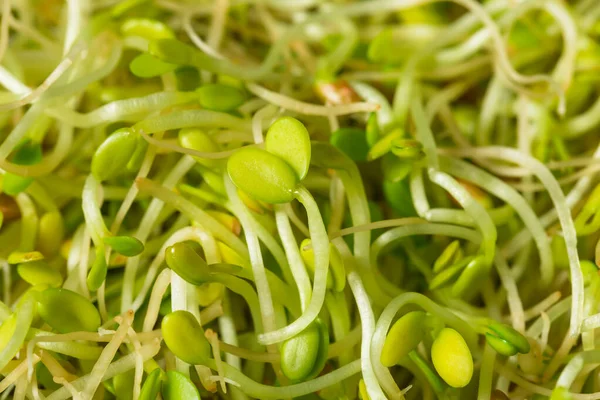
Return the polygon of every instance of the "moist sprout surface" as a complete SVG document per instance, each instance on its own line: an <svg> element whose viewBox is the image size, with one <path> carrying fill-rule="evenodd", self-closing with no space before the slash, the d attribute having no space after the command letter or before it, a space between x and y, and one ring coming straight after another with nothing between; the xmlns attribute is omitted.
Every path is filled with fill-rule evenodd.
<svg viewBox="0 0 600 400"><path fill-rule="evenodd" d="M413 400L600 399L600 347L595 345L600 321L600 6L599 0L3 0L0 11L0 399L78 399L186 400L193 399Z"/></svg>

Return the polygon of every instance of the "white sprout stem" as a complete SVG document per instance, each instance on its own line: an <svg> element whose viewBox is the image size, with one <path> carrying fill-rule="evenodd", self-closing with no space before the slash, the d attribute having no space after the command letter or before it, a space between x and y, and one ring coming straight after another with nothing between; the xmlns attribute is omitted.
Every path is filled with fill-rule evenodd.
<svg viewBox="0 0 600 400"><path fill-rule="evenodd" d="M10 265L3 259L0 263L2 271L3 285L3 301L4 305L9 306L11 302L11 290L10 290L12 283L12 277Z"/></svg>
<svg viewBox="0 0 600 400"><path fill-rule="evenodd" d="M280 342L290 338L296 335L305 329L318 315L324 303L326 291L326 284L329 267L329 240L317 205L313 198L306 188L299 186L296 191L295 196L304 206L307 212L314 255L315 269L312 294L309 305L299 318L287 326L278 330L259 335L258 339L261 344L271 344Z"/></svg>
<svg viewBox="0 0 600 400"><path fill-rule="evenodd" d="M425 192L424 182L421 168L416 167L411 171L410 180L410 190L414 208L417 213L421 218L425 218L430 209L430 205Z"/></svg>
<svg viewBox="0 0 600 400"><path fill-rule="evenodd" d="M496 353L494 349L492 349L490 345L486 343L483 354L483 358L481 368L479 380L479 384L478 395L477 400L489 400L491 397L491 392L493 380L494 371L494 367L496 359Z"/></svg>
<svg viewBox="0 0 600 400"><path fill-rule="evenodd" d="M121 311L124 312L130 309L134 295L133 290L139 264L141 258L138 256L128 258L125 268L123 279L123 284L121 304ZM154 198L151 202L139 225L135 235L142 242L146 240L150 234L165 203L160 199ZM172 189L175 185L195 164L195 160L191 157L185 156L176 164L165 179L163 183L166 189Z"/></svg>
<svg viewBox="0 0 600 400"><path fill-rule="evenodd" d="M79 271L83 268L81 260L84 251L89 251L89 247L90 237L85 224L81 224L74 233L67 260L67 277L62 287L82 294L89 299L89 293L87 290L86 278L87 272L87 260L85 263L85 271ZM84 288L80 288L83 284Z"/></svg>
<svg viewBox="0 0 600 400"><path fill-rule="evenodd" d="M110 342L105 346L100 356L94 365L89 375L90 379L88 379L81 394L83 398L90 398L93 396L107 371L114 356L123 342L132 323L134 314L132 311L127 311L121 318L120 325ZM134 365L137 358L137 354L134 354Z"/></svg>
<svg viewBox="0 0 600 400"><path fill-rule="evenodd" d="M569 12L562 3L552 1L543 3L545 11L551 14L559 23L563 38L563 48L561 56L556 65L553 72L553 78L562 85L562 90L565 91L570 87L573 78L575 66L575 61L577 54L577 44L578 29L573 18L570 16ZM559 112L562 116L567 109L559 110Z"/></svg>
<svg viewBox="0 0 600 400"><path fill-rule="evenodd" d="M223 315L218 320L219 329L223 343L221 343L221 349L225 351L224 344L227 344L233 346L238 346L238 338L229 297L228 293L224 293L223 298ZM241 361L239 357L226 351L225 358L226 363L237 369L241 369ZM247 395L241 390L232 385L231 384L230 390L233 400L248 400ZM266 355L270 353L262 353Z"/></svg>
<svg viewBox="0 0 600 400"><path fill-rule="evenodd" d="M144 371L144 361L140 353L141 345L140 341L137 334L133 328L129 327L127 334L129 341L133 344L134 352L136 355L136 360L134 372L133 393L133 399L138 399L140 394L141 389L141 385Z"/></svg>
<svg viewBox="0 0 600 400"><path fill-rule="evenodd" d="M143 323L142 332L150 332L154 327L156 323L160 309L160 305L165 294L171 282L171 274L169 269L164 269L157 277L151 292L149 299L147 311Z"/></svg>
<svg viewBox="0 0 600 400"><path fill-rule="evenodd" d="M368 295L367 294L359 274L353 269L354 258L345 242L341 238L337 238L332 241L341 254L348 269L347 276L347 280L355 299L360 316L362 329L361 348L361 358L360 363L364 381L370 398L374 400L387 399L378 382L379 375L374 368L371 354L372 350L371 346L373 333L375 328L375 319ZM399 399L404 398L400 391L393 390L389 393L397 394Z"/></svg>
<svg viewBox="0 0 600 400"><path fill-rule="evenodd" d="M537 304L528 309L524 311L526 321L528 321L539 316L541 312L545 312L557 302L561 299L562 295L560 291L556 291L551 294ZM585 319L583 323L585 325ZM582 324L582 330L584 329Z"/></svg>
<svg viewBox="0 0 600 400"><path fill-rule="evenodd" d="M488 212L484 209L482 205L475 201L468 191L456 182L452 177L447 174L433 170L428 170L431 181L443 188L460 204L476 223L483 237L482 245L484 254L489 265L493 261L495 250L495 246L497 235L496 227L493 222Z"/></svg>
<svg viewBox="0 0 600 400"><path fill-rule="evenodd" d="M493 44L493 49L496 55L500 70L510 81L522 84L529 84L541 82L552 82L549 76L541 75L525 76L516 71L511 64L498 27L483 6L473 0L451 0L455 3L461 5L469 10L476 18L480 20L489 31ZM378 14L400 10L422 5L436 2L441 0L376 0L365 3L357 3L334 8L336 15L357 16Z"/></svg>
<svg viewBox="0 0 600 400"><path fill-rule="evenodd" d="M579 258L577 250L577 236L572 218L563 193L555 178L545 165L539 161L514 149L496 146L478 148L478 152L488 157L511 162L530 169L546 187L555 207L562 229L567 249L571 281L572 295L572 303L569 330L560 348L546 370L545 377L550 376L556 369L575 341L580 332L582 322L584 317L583 313L584 299L584 285L582 272L579 265Z"/></svg>
<svg viewBox="0 0 600 400"><path fill-rule="evenodd" d="M0 25L0 63L5 55L9 40L9 23L12 18L11 11L11 0L4 0L2 10L2 15Z"/></svg>
<svg viewBox="0 0 600 400"><path fill-rule="evenodd" d="M94 71L86 75L67 84L50 87L44 95L49 99L58 96L67 96L77 92L88 86L91 83L104 77L114 70L120 59L122 50L119 42L116 42L105 65ZM5 139L0 146L0 160L5 160L10 153L14 148L25 136L29 129L41 114L44 108L43 102L37 102L27 110L24 116ZM73 51L78 50L78 46L74 46Z"/></svg>
<svg viewBox="0 0 600 400"><path fill-rule="evenodd" d="M131 129L136 132L142 132L148 134L175 129L192 127L215 128L228 128L233 130L245 132L251 130L251 124L249 120L236 117L226 113L208 110L178 110L162 115L145 119L133 125Z"/></svg>
<svg viewBox="0 0 600 400"><path fill-rule="evenodd" d="M292 204L288 204L284 206L289 219L294 225L303 235L307 237L310 236L310 233L307 226L306 225L298 216L291 205Z"/></svg>
<svg viewBox="0 0 600 400"><path fill-rule="evenodd" d="M213 11L211 21L211 23L207 37L207 43L210 48L217 51L220 46L224 33L227 16L229 9L229 0L215 0L213 7Z"/></svg>
<svg viewBox="0 0 600 400"><path fill-rule="evenodd" d="M570 308L571 296L569 296L564 299L558 302L550 308L545 312L550 319L551 323L564 314L568 312ZM527 336L532 337L536 337L540 335L543 331L544 319L540 316L534 322L526 331Z"/></svg>
<svg viewBox="0 0 600 400"><path fill-rule="evenodd" d="M171 271L171 310L174 311L183 310L188 311L192 311L192 305L187 303L189 290L196 290L193 286L180 277L175 271ZM189 369L190 365L178 357L176 355L176 369L187 376L189 376ZM199 314L197 308L195 310L195 314ZM197 319L200 324L198 315Z"/></svg>
<svg viewBox="0 0 600 400"><path fill-rule="evenodd" d="M496 227L487 211L483 207L482 205L475 201L468 191L456 182L452 177L445 173L439 171L439 161L433 134L428 124L421 102L418 100L411 103L411 112L413 114L418 136L423 144L429 165L428 174L430 180L447 191L466 211L477 225L483 237L482 247L488 266L493 262L497 235ZM427 212L424 217L427 219Z"/></svg>
<svg viewBox="0 0 600 400"><path fill-rule="evenodd" d="M390 302L384 310L377 321L371 344L371 359L380 380L385 379L386 384L390 386L390 390L400 391L387 369L381 363L380 359L386 336L396 314L405 306L409 304L414 304L435 315L444 321L443 322L457 330L464 338L473 353L477 348L477 335L467 322L460 318L451 311L445 308L440 306L427 297L419 293L413 292L409 292L400 295Z"/></svg>
<svg viewBox="0 0 600 400"><path fill-rule="evenodd" d="M81 113L73 110L67 107L56 107L45 110L46 114L61 121L66 122L76 127L85 128L126 120L134 116L146 114L173 106L188 103L198 98L197 94L193 92L168 92L158 92L145 96L112 101L86 113Z"/></svg>
<svg viewBox="0 0 600 400"><path fill-rule="evenodd" d="M229 199L235 209L239 210L238 217L243 228L248 248L253 274L258 296L263 326L263 328L266 332L275 331L275 318L273 302L271 291L268 282L258 239L252 229L246 229L251 223L249 214L245 208L238 195L235 187L227 175L225 178L225 185Z"/></svg>
<svg viewBox="0 0 600 400"><path fill-rule="evenodd" d="M248 216L248 222L250 225L246 228L251 229L258 238L271 253L279 265L282 271L283 277L286 282L291 283L295 281L284 251L280 245L278 240L273 236L265 226L257 221L252 214L246 211L242 211L248 209L244 206L243 208L237 207L233 207L229 202L227 202L223 205L237 217L240 212L246 212ZM243 253L238 251L239 254L247 254L247 249Z"/></svg>
<svg viewBox="0 0 600 400"><path fill-rule="evenodd" d="M486 172L465 162L451 158L441 157L441 166L450 173L460 178L465 179L488 191L512 206L515 211L521 218L534 239L539 251L542 281L546 284L550 283L554 274L554 264L549 241L542 224L528 202L515 190L501 180Z"/></svg>
<svg viewBox="0 0 600 400"><path fill-rule="evenodd" d="M129 189L119 208L111 225L110 231L113 235L117 234L129 210L133 204L139 192L135 184L132 184ZM146 178L149 172L156 156L156 148L148 148L141 165L136 175L136 178ZM160 133L155 135L161 137Z"/></svg>
<svg viewBox="0 0 600 400"><path fill-rule="evenodd" d="M102 187L100 183L90 173L85 182L82 194L82 204L85 220L92 238L96 246L103 246L103 237L108 234L108 230L104 224L104 222L100 208L100 206L103 200Z"/></svg>
<svg viewBox="0 0 600 400"><path fill-rule="evenodd" d="M392 111L392 108L387 99L381 92L372 86L363 82L357 81L353 81L349 83L355 92L369 103L376 104L380 107L377 113L377 118L378 124L381 129L386 129L394 120L394 115Z"/></svg>
<svg viewBox="0 0 600 400"><path fill-rule="evenodd" d="M101 381L105 381L117 375L127 372L135 367L137 354L131 353L110 364L108 367L100 377ZM143 360L146 361L154 357L160 350L160 342L157 338L153 343L146 345L141 348L139 353L141 354ZM81 390L87 386L88 382L97 379L92 372L72 382L71 385L78 390ZM66 400L71 396L69 392L66 388L61 388L49 395L45 400Z"/></svg>
<svg viewBox="0 0 600 400"><path fill-rule="evenodd" d="M565 198L568 209L573 208L589 190L595 179L595 174L587 174L581 177ZM503 252L507 258L510 258L520 250L522 246L526 244L531 237L530 233L526 230L523 230L516 235L508 243L505 247ZM547 227L555 221L557 217L557 213L554 208L543 215L539 220L540 224L544 227ZM593 158L596 160L600 160L600 145L593 154Z"/></svg>
<svg viewBox="0 0 600 400"><path fill-rule="evenodd" d="M298 289L302 310L305 311L310 301L312 291L309 277L292 230L289 218L285 210L287 205L275 205L275 215L278 232L286 254L290 268Z"/></svg>
<svg viewBox="0 0 600 400"><path fill-rule="evenodd" d="M87 2L83 0L67 0L67 26L65 34L64 45L63 50L63 54L67 54L76 40L80 33L82 25L83 14L82 5Z"/></svg>
<svg viewBox="0 0 600 400"><path fill-rule="evenodd" d="M495 264L503 286L505 289L513 326L518 332L525 332L525 317L522 303L515 280L513 277L504 257L500 253L496 253L495 258Z"/></svg>
<svg viewBox="0 0 600 400"><path fill-rule="evenodd" d="M24 360L8 373L5 376L0 383L0 393L5 391L27 372L28 365L28 361ZM34 355L31 362L32 365L36 365L40 360L39 355Z"/></svg>
<svg viewBox="0 0 600 400"><path fill-rule="evenodd" d="M39 218L37 213L37 209L35 205L28 194L21 192L16 196L15 200L18 206L21 216L21 230L19 250L22 251L33 251L35 248L39 223Z"/></svg>
<svg viewBox="0 0 600 400"><path fill-rule="evenodd" d="M501 104L506 91L500 79L494 76L491 80L484 95L478 122L475 139L477 144L482 145L487 145L489 141L489 137L491 133L494 121L498 112L498 104Z"/></svg>
<svg viewBox="0 0 600 400"><path fill-rule="evenodd" d="M415 71L414 58L411 58L403 70L396 87L393 100L392 109L395 119L399 122L401 127L405 125L409 110L414 86L414 77Z"/></svg>
<svg viewBox="0 0 600 400"><path fill-rule="evenodd" d="M147 294L151 287L155 277L164 260L166 249L176 243L191 240L196 241L202 245L206 256L206 259L209 264L222 262L214 238L199 227L184 227L171 235L163 244L151 263L147 271L142 288L136 297L131 308L135 311L139 309L145 300Z"/></svg>
<svg viewBox="0 0 600 400"><path fill-rule="evenodd" d="M364 103L352 103L344 105L336 105L324 106L300 101L276 92L271 91L263 87L253 83L248 83L246 86L250 92L272 104L276 105L282 108L296 112L301 114L327 117L331 115L344 115L362 112L373 112L379 109L378 104Z"/></svg>
<svg viewBox="0 0 600 400"><path fill-rule="evenodd" d="M291 385L278 387L274 386L266 385L256 382L249 378L240 371L227 364L223 364L225 376L232 382L234 382L244 389L248 396L266 400L297 397L320 391L320 390L338 383L360 372L360 360L356 360L351 363L337 369L329 373L309 381ZM214 360L209 360L208 365L213 369L217 369Z"/></svg>
<svg viewBox="0 0 600 400"><path fill-rule="evenodd" d="M64 59L43 82L42 84L18 100L10 103L0 104L0 111L5 111L15 109L31 103L40 98L41 95L51 86L70 68L77 53L81 51L83 46L79 46L75 48L70 57Z"/></svg>
<svg viewBox="0 0 600 400"><path fill-rule="evenodd" d="M600 350L593 350L591 351L587 351L576 354L567 364L561 373L556 383L556 387L569 388L573 383L583 368L584 364L588 363L592 363L596 364L600 363Z"/></svg>
<svg viewBox="0 0 600 400"><path fill-rule="evenodd" d="M31 92L33 90L23 83L3 66L0 66L0 84L9 91L15 94L21 95L25 95Z"/></svg>
<svg viewBox="0 0 600 400"><path fill-rule="evenodd" d="M252 119L252 131L254 142L255 144L259 144L264 142L263 129L263 122L271 119L275 116L278 110L277 107L271 104L268 104L262 108L255 113Z"/></svg>
<svg viewBox="0 0 600 400"><path fill-rule="evenodd" d="M191 17L185 16L182 22L182 26L184 30L190 39L192 43L202 51L208 55L214 58L222 60L225 58L216 50L211 47L195 32L193 27Z"/></svg>

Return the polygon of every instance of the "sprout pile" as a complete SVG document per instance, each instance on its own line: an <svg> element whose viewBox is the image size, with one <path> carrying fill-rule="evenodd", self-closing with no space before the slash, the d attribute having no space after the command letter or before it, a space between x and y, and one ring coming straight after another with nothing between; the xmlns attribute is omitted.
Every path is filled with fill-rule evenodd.
<svg viewBox="0 0 600 400"><path fill-rule="evenodd" d="M596 346L600 309L600 0L139 0L3 0L0 14L0 399L97 400L294 399L600 400L600 344Z"/></svg>

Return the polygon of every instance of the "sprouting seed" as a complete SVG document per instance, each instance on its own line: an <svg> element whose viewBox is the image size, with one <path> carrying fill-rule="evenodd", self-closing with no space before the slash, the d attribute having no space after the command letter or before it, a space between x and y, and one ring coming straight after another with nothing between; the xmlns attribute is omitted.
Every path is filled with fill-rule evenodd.
<svg viewBox="0 0 600 400"><path fill-rule="evenodd" d="M174 271L182 278L188 282L197 285L201 285L207 282L209 278L210 272L209 268L205 260L199 255L195 251L191 246L183 242L179 242L167 248L165 252L165 260L170 269Z"/></svg>
<svg viewBox="0 0 600 400"><path fill-rule="evenodd" d="M208 84L200 87L196 91L201 106L209 110L220 111L231 111L242 105L246 98L245 94L237 88L228 85L220 84Z"/></svg>
<svg viewBox="0 0 600 400"><path fill-rule="evenodd" d="M126 169L127 164L135 151L137 143L137 134L127 128L123 128L116 131L107 138L97 149L92 159L91 166L91 171L95 178L101 182L121 175Z"/></svg>
<svg viewBox="0 0 600 400"><path fill-rule="evenodd" d="M43 260L21 264L16 268L20 277L31 285L48 285L52 287L58 287L63 283L63 279L59 271L58 271L49 265Z"/></svg>
<svg viewBox="0 0 600 400"><path fill-rule="evenodd" d="M95 257L92 266L89 271L86 281L89 290L94 291L98 290L105 281L106 279L108 267L104 252L104 248L101 246L96 248Z"/></svg>
<svg viewBox="0 0 600 400"><path fill-rule="evenodd" d="M319 320L317 320L299 334L283 342L281 349L281 367L286 377L294 381L300 381L312 378L317 375L322 369L325 363L329 341L328 333L323 323Z"/></svg>
<svg viewBox="0 0 600 400"><path fill-rule="evenodd" d="M209 135L201 129L195 128L187 128L179 130L178 137L179 144L183 147L202 152L215 152L219 150L217 145ZM211 167L216 165L218 161L199 157L194 157L199 163L207 167Z"/></svg>
<svg viewBox="0 0 600 400"><path fill-rule="evenodd" d="M431 350L431 358L434 365L435 369L443 380L449 385L456 388L460 388L466 386L471 380L473 373L473 359L470 351L463 337L455 330L451 328L443 328L434 341Z"/></svg>
<svg viewBox="0 0 600 400"><path fill-rule="evenodd" d="M294 200L294 192L299 181L297 176L293 169L282 159L264 150L256 148L243 148L230 157L228 161L227 168L230 177L236 186L244 191L256 199L271 204L286 203Z"/></svg>
<svg viewBox="0 0 600 400"><path fill-rule="evenodd" d="M105 244L111 247L118 253L128 257L133 257L138 255L143 252L144 246L139 240L134 237L130 236L107 236L102 239Z"/></svg>
<svg viewBox="0 0 600 400"><path fill-rule="evenodd" d="M44 321L54 329L61 333L66 333L78 331L89 331L94 332L100 327L101 321L98 311L94 305L87 299L79 294L69 290L60 288L50 288L40 293L38 297L38 312Z"/></svg>
<svg viewBox="0 0 600 400"><path fill-rule="evenodd" d="M167 346L177 357L190 364L203 364L210 358L211 352L210 344L204 335L204 331L194 316L188 311L179 310L167 314L163 319L161 325L163 338Z"/></svg>
<svg viewBox="0 0 600 400"><path fill-rule="evenodd" d="M9 264L19 264L37 261L44 259L44 255L40 252L36 251L24 252L15 251L10 254L7 260Z"/></svg>
<svg viewBox="0 0 600 400"><path fill-rule="evenodd" d="M158 59L147 53L144 53L139 55L130 62L129 68L132 74L141 78L150 78L162 75L169 72L174 71L177 67L177 65L171 64Z"/></svg>
<svg viewBox="0 0 600 400"><path fill-rule="evenodd" d="M53 256L59 252L62 243L64 239L65 232L63 218L62 214L58 211L51 211L42 215L39 222L39 227L37 243L37 247L41 253L48 257Z"/></svg>
<svg viewBox="0 0 600 400"><path fill-rule="evenodd" d="M385 340L380 359L382 364L387 367L394 366L416 348L418 344L422 341L425 335L425 324L426 314L421 311L413 311L404 315L396 321L388 333Z"/></svg>
<svg viewBox="0 0 600 400"><path fill-rule="evenodd" d="M265 139L265 149L269 152L279 157L289 164L295 171L299 180L303 180L308 172L311 158L311 151L310 136L305 126L297 119L290 117L282 117L273 123L268 130Z"/></svg>
<svg viewBox="0 0 600 400"><path fill-rule="evenodd" d="M165 38L170 38L174 37L173 31L165 24L155 19L141 18L128 18L121 26L120 31L125 36L135 36L142 37L148 40L153 40Z"/></svg>

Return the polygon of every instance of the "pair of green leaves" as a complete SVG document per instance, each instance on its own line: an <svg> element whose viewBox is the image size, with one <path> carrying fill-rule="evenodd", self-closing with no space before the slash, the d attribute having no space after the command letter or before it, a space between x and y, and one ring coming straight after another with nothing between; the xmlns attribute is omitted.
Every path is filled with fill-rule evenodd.
<svg viewBox="0 0 600 400"><path fill-rule="evenodd" d="M184 280L194 285L199 286L210 281L210 268L206 262L191 246L184 242L179 242L165 249L165 260L169 268L177 273Z"/></svg>
<svg viewBox="0 0 600 400"><path fill-rule="evenodd" d="M307 328L297 335L283 342L280 350L281 358L281 367L284 374L291 380L295 382L309 380L317 376L322 370L326 362L329 343L329 335L326 325L318 318L313 322Z"/></svg>
<svg viewBox="0 0 600 400"><path fill-rule="evenodd" d="M211 352L211 347L204 334L204 331L195 317L189 311L179 310L167 314L163 319L161 325L162 335L167 346L171 350L175 356L188 363L194 365L204 364L210 358Z"/></svg>
<svg viewBox="0 0 600 400"><path fill-rule="evenodd" d="M44 260L38 260L32 262L19 264L17 268L17 272L22 279L33 286L42 285L47 285L51 287L58 287L62 285L63 279L59 271L51 266Z"/></svg>
<svg viewBox="0 0 600 400"><path fill-rule="evenodd" d="M488 344L500 354L507 356L512 356L518 353L525 354L529 353L531 349L529 341L520 333L508 325L493 322L488 325L489 330L485 335Z"/></svg>
<svg viewBox="0 0 600 400"><path fill-rule="evenodd" d="M98 290L107 277L108 265L105 256L105 247L102 245L96 247L95 252L95 257L94 262L87 276L87 283L89 290L95 291ZM129 236L105 236L103 239L104 244L108 245L116 252L127 257L133 257L142 253L144 249L144 245L136 238Z"/></svg>
<svg viewBox="0 0 600 400"><path fill-rule="evenodd" d="M453 329L447 327L440 330L433 343L431 350L431 359L438 374L448 385L457 388L466 386L470 382L473 372L473 359L467 344L459 333ZM422 311L413 311L404 315L396 321L388 333L380 357L381 363L387 367L394 366L416 349L426 335L428 327L426 313Z"/></svg>
<svg viewBox="0 0 600 400"><path fill-rule="evenodd" d="M272 124L267 133L265 140L265 150L254 147L248 147L241 149L229 158L227 166L228 174L235 185L255 199L271 204L287 203L294 199L296 187L308 172L311 156L310 136L302 123L296 119L289 117L282 117Z"/></svg>

